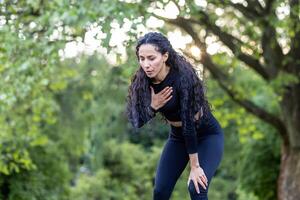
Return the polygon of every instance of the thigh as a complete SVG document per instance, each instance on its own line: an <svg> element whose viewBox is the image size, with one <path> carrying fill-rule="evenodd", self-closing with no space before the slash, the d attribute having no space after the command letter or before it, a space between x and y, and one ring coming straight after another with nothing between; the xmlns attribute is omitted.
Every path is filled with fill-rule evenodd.
<svg viewBox="0 0 300 200"><path fill-rule="evenodd" d="M209 187L211 180L217 169L221 161L223 154L224 142L224 138L223 133L219 133L221 134L215 134L209 135L204 138L201 138L198 142L198 157L200 166L202 167L205 173L208 180L208 185L205 190L199 183L198 185L200 192L199 194L197 193L194 185L192 181L189 182L188 189L192 200L207 200L208 198L207 196Z"/></svg>
<svg viewBox="0 0 300 200"><path fill-rule="evenodd" d="M210 182L218 167L221 161L223 156L224 144L224 135L222 132L218 134L213 134L206 137L198 141L198 151L199 163L200 165L203 169L208 179L208 182Z"/></svg>
<svg viewBox="0 0 300 200"><path fill-rule="evenodd" d="M169 138L166 143L164 147L157 167L155 181L155 188L166 189L170 190L171 189L175 186L176 182L182 173L186 166L188 162L189 157L186 151L185 144L182 142L174 140Z"/></svg>

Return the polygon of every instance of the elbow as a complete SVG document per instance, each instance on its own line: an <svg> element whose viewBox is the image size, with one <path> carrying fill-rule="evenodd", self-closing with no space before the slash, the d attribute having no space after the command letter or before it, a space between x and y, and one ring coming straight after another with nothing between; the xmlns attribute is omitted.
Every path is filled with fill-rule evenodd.
<svg viewBox="0 0 300 200"><path fill-rule="evenodd" d="M132 125L135 129L139 129L143 127L144 124L142 123L132 123Z"/></svg>
<svg viewBox="0 0 300 200"><path fill-rule="evenodd" d="M131 125L134 129L138 129L142 127L143 125L143 123L142 123L138 120L131 119L129 120Z"/></svg>
<svg viewBox="0 0 300 200"><path fill-rule="evenodd" d="M143 127L147 122L142 121L138 121L134 123L133 122L133 126L135 129L139 129Z"/></svg>
<svg viewBox="0 0 300 200"><path fill-rule="evenodd" d="M134 127L137 129L139 129L143 127L145 125L143 124L138 124L138 125Z"/></svg>

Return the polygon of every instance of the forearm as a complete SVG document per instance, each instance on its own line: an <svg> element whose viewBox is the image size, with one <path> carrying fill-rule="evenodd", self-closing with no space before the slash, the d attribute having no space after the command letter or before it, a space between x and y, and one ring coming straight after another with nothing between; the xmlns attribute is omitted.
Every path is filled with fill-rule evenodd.
<svg viewBox="0 0 300 200"><path fill-rule="evenodd" d="M192 153L194 154L189 154L190 166L192 168L197 168L199 166L198 153Z"/></svg>
<svg viewBox="0 0 300 200"><path fill-rule="evenodd" d="M140 114L138 117L139 118L132 122L132 123L134 127L139 128L143 127L146 123L156 116L156 112L158 111L152 109L150 105L146 108L147 110L146 115L143 116L143 119Z"/></svg>

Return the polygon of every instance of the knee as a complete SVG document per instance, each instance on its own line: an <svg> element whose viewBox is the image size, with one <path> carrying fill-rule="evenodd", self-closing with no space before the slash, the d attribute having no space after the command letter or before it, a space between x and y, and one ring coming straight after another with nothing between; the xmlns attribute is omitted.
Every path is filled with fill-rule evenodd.
<svg viewBox="0 0 300 200"><path fill-rule="evenodd" d="M193 182L191 181L188 186L188 190L190 194L191 197L194 196L192 197L196 196L207 197L208 189L208 188L207 186L205 190L199 183L198 185L200 193L197 193L197 191Z"/></svg>
<svg viewBox="0 0 300 200"><path fill-rule="evenodd" d="M155 200L164 200L169 199L171 192L168 188L160 187L155 186L154 189L153 193L154 199Z"/></svg>

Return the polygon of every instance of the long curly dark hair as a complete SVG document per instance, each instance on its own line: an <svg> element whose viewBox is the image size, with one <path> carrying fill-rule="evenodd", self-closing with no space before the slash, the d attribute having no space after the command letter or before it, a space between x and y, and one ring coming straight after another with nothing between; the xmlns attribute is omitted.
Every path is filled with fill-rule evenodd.
<svg viewBox="0 0 300 200"><path fill-rule="evenodd" d="M181 88L191 89L192 101L191 103L192 113L197 113L194 111L199 111L202 106L203 114L201 119L205 117L210 110L211 110L208 102L205 96L203 83L199 78L196 71L190 63L184 57L174 50L170 42L163 34L156 32L149 32L139 39L136 46L136 55L139 60L139 55L138 55L140 46L146 44L150 44L155 46L157 51L158 51L162 54L168 53L169 55L166 61L166 65L178 71L180 75L180 80ZM138 67L140 68L136 71L131 80L131 84L128 89L127 104L126 112L127 116L133 127L138 128L140 127L149 120L151 115L149 109L147 109L151 102L150 80L147 76L142 67Z"/></svg>

